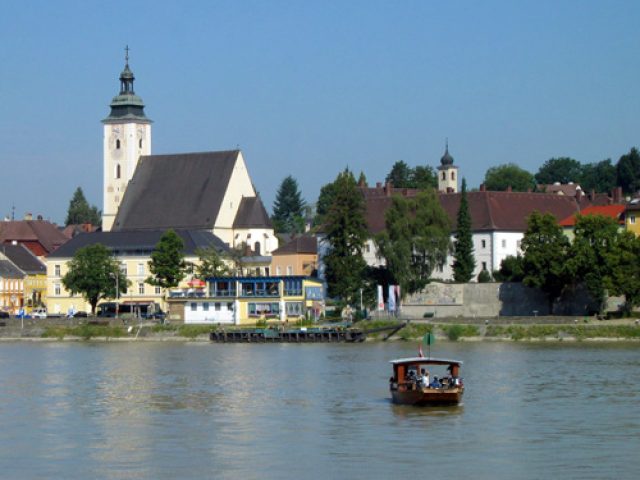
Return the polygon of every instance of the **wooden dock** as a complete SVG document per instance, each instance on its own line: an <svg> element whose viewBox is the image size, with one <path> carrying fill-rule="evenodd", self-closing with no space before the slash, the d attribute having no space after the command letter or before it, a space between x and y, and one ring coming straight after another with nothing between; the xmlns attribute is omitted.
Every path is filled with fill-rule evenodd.
<svg viewBox="0 0 640 480"><path fill-rule="evenodd" d="M232 330L227 331L223 330L211 332L210 339L212 342L223 343L293 343L348 342L352 343L365 341L366 333L360 330L334 329L310 329L282 330L265 328L267 329L260 329Z"/></svg>

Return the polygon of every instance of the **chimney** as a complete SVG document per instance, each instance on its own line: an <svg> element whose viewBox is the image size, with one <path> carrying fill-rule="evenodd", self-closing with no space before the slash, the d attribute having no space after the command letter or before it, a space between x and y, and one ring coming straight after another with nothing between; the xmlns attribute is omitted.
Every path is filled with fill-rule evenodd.
<svg viewBox="0 0 640 480"><path fill-rule="evenodd" d="M31 221L33 217L31 213L25 213L24 218L24 220L29 221Z"/></svg>
<svg viewBox="0 0 640 480"><path fill-rule="evenodd" d="M482 183L479 188L479 191L484 192L486 191L486 187L484 183Z"/></svg>
<svg viewBox="0 0 640 480"><path fill-rule="evenodd" d="M386 196L391 196L393 186L392 182L386 182L385 187L385 192Z"/></svg>

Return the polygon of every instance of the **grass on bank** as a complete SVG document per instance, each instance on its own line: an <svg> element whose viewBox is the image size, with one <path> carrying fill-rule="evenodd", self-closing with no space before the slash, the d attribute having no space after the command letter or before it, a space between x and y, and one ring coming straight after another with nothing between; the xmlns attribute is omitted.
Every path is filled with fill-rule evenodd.
<svg viewBox="0 0 640 480"><path fill-rule="evenodd" d="M580 341L589 338L605 338L640 339L640 327L636 325L492 325L487 327L485 334L486 337L506 337L514 340L556 338L562 338L566 336L573 337Z"/></svg>
<svg viewBox="0 0 640 480"><path fill-rule="evenodd" d="M127 333L124 327L119 326L99 325L80 325L78 326L70 327L62 326L50 326L46 327L42 335L43 338L55 338L62 339L65 337L77 337L87 339L98 337L118 338L127 336Z"/></svg>

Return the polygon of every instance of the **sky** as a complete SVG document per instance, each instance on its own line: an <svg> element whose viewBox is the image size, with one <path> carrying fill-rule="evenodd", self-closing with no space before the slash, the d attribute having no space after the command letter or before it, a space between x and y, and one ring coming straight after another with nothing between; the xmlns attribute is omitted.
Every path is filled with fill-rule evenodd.
<svg viewBox="0 0 640 480"><path fill-rule="evenodd" d="M126 45L130 46L130 66L135 75L135 92L144 99L146 115L152 119L152 154L242 149L251 178L270 212L279 186L287 174L294 177L306 202L315 203L321 187L347 167L357 175L363 171L370 185L383 181L395 162L437 167L448 139L450 152L470 189L480 186L489 167L513 162L534 174L549 158L569 156L585 163L618 158L640 143L640 1L423 1L175 1L3 1L0 35L0 215L21 219L27 212L63 224L73 192L80 186L89 202L102 210L102 120L109 114L109 102L118 92Z"/></svg>

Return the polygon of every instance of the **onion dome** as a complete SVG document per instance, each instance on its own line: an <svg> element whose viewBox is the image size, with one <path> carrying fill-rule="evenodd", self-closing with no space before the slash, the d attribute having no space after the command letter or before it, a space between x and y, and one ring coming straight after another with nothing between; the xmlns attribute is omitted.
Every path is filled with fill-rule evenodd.
<svg viewBox="0 0 640 480"><path fill-rule="evenodd" d="M450 154L448 150L448 140L447 142L445 152L440 161L442 166L449 166L453 164L454 160L452 156Z"/></svg>

